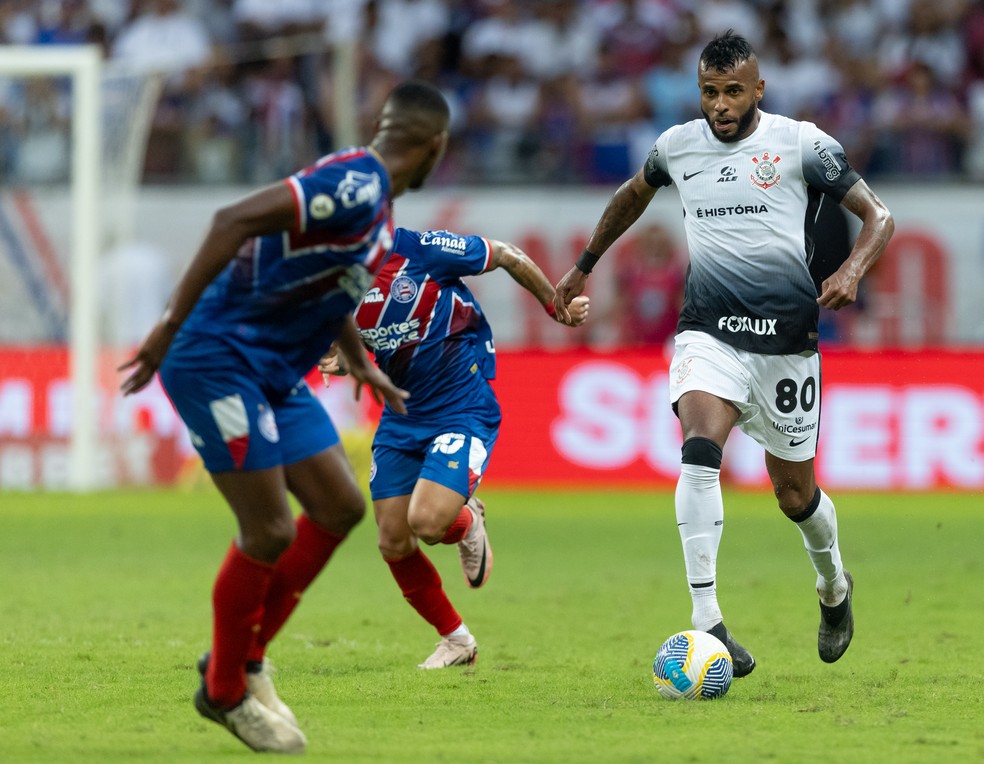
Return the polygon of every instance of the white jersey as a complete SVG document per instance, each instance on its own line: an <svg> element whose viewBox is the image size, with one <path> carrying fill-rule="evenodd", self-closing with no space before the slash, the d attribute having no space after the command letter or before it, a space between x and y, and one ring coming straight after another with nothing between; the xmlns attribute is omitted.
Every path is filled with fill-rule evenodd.
<svg viewBox="0 0 984 764"><path fill-rule="evenodd" d="M715 138L704 118L670 128L657 139L644 168L645 180L654 188L676 183L683 203L690 261L678 331L695 330L706 332L737 348L762 354L792 354L817 349L819 305L810 267L813 251L813 228L825 193L839 203L860 176L848 163L841 145L813 124L762 112L755 132L741 140L730 144Z"/></svg>

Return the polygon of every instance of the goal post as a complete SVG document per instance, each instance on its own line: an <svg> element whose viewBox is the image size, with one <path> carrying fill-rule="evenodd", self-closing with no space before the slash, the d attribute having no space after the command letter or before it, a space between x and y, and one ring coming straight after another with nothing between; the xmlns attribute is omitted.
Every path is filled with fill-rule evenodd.
<svg viewBox="0 0 984 764"><path fill-rule="evenodd" d="M96 407L97 389L98 325L96 299L96 272L102 232L101 190L101 51L98 46L0 46L0 75L25 76L68 76L72 86L70 199L71 211L69 341L70 375L72 394L68 477L71 490L84 491L95 489L95 463L98 439Z"/></svg>
<svg viewBox="0 0 984 764"><path fill-rule="evenodd" d="M0 490L88 490L183 481L194 449L157 380L136 396L121 397L116 367L134 352L150 314L159 317L181 259L197 245L189 230L208 221L177 225L174 220L198 221L202 204L189 208L180 188L145 188L142 183L148 142L168 73L145 70L127 62L103 59L99 46L0 46ZM350 40L330 47L335 146L358 143L356 46ZM323 38L297 37L288 41L287 51L297 56L325 51ZM269 45L232 51L236 61L266 60ZM231 185L214 193L240 190Z"/></svg>

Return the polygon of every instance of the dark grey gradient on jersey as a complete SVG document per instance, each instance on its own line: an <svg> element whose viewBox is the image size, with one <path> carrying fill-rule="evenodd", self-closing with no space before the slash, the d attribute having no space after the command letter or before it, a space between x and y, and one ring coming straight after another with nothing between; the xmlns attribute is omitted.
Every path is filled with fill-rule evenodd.
<svg viewBox="0 0 984 764"><path fill-rule="evenodd" d="M678 332L690 329L707 333L732 346L755 353L784 355L817 349L819 307L816 303L816 292L805 261L785 261L778 270L775 260L763 260L749 267L748 261L740 261L723 252L721 258L713 261L711 269L692 260L686 275L685 297L678 323Z"/></svg>

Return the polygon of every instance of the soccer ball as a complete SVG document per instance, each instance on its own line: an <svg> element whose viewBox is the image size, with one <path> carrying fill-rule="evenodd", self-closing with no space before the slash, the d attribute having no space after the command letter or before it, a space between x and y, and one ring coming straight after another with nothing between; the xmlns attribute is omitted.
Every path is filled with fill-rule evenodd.
<svg viewBox="0 0 984 764"><path fill-rule="evenodd" d="M733 665L730 653L722 642L709 633L695 630L685 630L671 636L659 648L653 664L653 681L658 691L667 699L712 699L721 697L727 693L733 679Z"/></svg>

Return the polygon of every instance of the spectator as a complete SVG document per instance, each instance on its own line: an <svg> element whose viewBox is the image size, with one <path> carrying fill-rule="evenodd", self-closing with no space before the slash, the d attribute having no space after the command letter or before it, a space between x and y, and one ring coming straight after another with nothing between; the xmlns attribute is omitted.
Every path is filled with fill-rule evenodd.
<svg viewBox="0 0 984 764"><path fill-rule="evenodd" d="M19 45L27 45L36 41L40 24L35 3L31 0L6 0L0 4L0 39L4 44Z"/></svg>
<svg viewBox="0 0 984 764"><path fill-rule="evenodd" d="M843 145L847 158L856 169L863 174L877 174L885 170L874 161L876 133L874 125L874 105L881 88L881 78L876 66L869 60L844 56L838 60L840 87L828 95L816 115L816 122L825 132L844 136Z"/></svg>
<svg viewBox="0 0 984 764"><path fill-rule="evenodd" d="M881 95L875 103L874 111L875 123L881 137L879 150L884 154L883 161L895 171L924 178L953 176L961 166L962 152L968 137L968 122L964 109L955 95L939 83L929 65L918 61L912 64L901 82Z"/></svg>
<svg viewBox="0 0 984 764"><path fill-rule="evenodd" d="M173 73L177 73L174 83L180 83L182 73L189 68L204 65L209 58L211 46L207 28L202 20L185 12L178 0L147 0L140 13L122 28L112 48L113 58L128 62L140 70Z"/></svg>
<svg viewBox="0 0 984 764"><path fill-rule="evenodd" d="M608 26L603 31L601 45L607 53L608 58L607 67L609 71L625 76L641 76L658 61L660 46L664 36L663 29L657 21L657 17L651 14L650 9L642 0L621 0L613 10Z"/></svg>
<svg viewBox="0 0 984 764"><path fill-rule="evenodd" d="M531 37L533 33L531 23L523 16L518 0L480 0L483 15L476 19L466 30L462 38L463 71L466 75L481 79L491 75L490 69L498 67L500 63L495 58L518 58L526 74L535 71L535 63L529 58L532 54Z"/></svg>
<svg viewBox="0 0 984 764"><path fill-rule="evenodd" d="M39 44L80 44L87 41L89 29L92 22L88 8L83 0L59 0L53 5L44 5L51 10L46 13L40 14L40 23L35 42Z"/></svg>
<svg viewBox="0 0 984 764"><path fill-rule="evenodd" d="M479 177L498 182L514 182L522 180L526 168L533 160L538 150L537 121L541 106L541 91L539 83L527 74L519 57L500 53L487 56L485 65L492 74L478 89L471 104L469 117L470 125L474 132L469 144Z"/></svg>
<svg viewBox="0 0 984 764"><path fill-rule="evenodd" d="M258 41L280 36L309 32L313 33L320 32L324 22L324 12L318 0L242 0L234 0L231 10L232 16L237 26L239 38L244 41Z"/></svg>
<svg viewBox="0 0 984 764"><path fill-rule="evenodd" d="M237 81L235 66L217 61L215 65L207 69L195 70L189 79L188 88L192 97L186 125L190 165L196 181L204 183L234 183L243 181L249 176L242 164L244 159L241 148L246 142L249 110Z"/></svg>
<svg viewBox="0 0 984 764"><path fill-rule="evenodd" d="M16 90L20 96L12 110L17 147L14 153L15 160L14 175L20 182L46 184L66 181L70 165L70 127L71 99L68 91L58 79L42 78L26 78Z"/></svg>
<svg viewBox="0 0 984 764"><path fill-rule="evenodd" d="M874 5L874 0L820 0L820 17L826 20L826 26L833 49L839 51L843 55L855 59L868 56L877 48L884 30L884 22Z"/></svg>
<svg viewBox="0 0 984 764"><path fill-rule="evenodd" d="M583 6L563 0L538 0L536 7L536 19L529 29L530 41L528 63L533 74L545 81L571 73L583 75L589 72L596 64L600 36L597 28Z"/></svg>
<svg viewBox="0 0 984 764"><path fill-rule="evenodd" d="M378 22L375 27L372 42L372 50L377 62L385 69L404 78L413 72L416 54L429 42L442 39L450 29L451 16L447 3L442 0L378 0Z"/></svg>
<svg viewBox="0 0 984 764"><path fill-rule="evenodd" d="M599 183L615 182L627 176L635 162L633 151L636 132L640 130L650 131L648 124L643 124L649 115L649 107L639 78L622 73L618 65L619 58L610 41L603 44L599 54L598 65L593 75L580 82L576 96L578 127L583 146L582 154L586 163L585 175L589 181Z"/></svg>
<svg viewBox="0 0 984 764"><path fill-rule="evenodd" d="M828 59L813 54L797 55L792 43L782 27L778 27L771 32L764 47L769 52L761 58L761 73L767 84L761 107L766 111L798 119L813 121L822 103L839 89L839 73Z"/></svg>
<svg viewBox="0 0 984 764"><path fill-rule="evenodd" d="M910 5L906 25L899 33L886 36L880 49L881 67L889 76L904 76L916 60L929 68L934 78L945 87L957 87L964 68L964 51L958 29L961 0L940 0L936 3L914 2Z"/></svg>
<svg viewBox="0 0 984 764"><path fill-rule="evenodd" d="M978 181L984 179L984 1L978 0L971 9L964 25L964 36L966 51L965 89L970 122L970 133L968 149L965 160L965 167L970 176Z"/></svg>
<svg viewBox="0 0 984 764"><path fill-rule="evenodd" d="M266 182L269 178L289 175L292 168L305 165L314 160L313 141L308 140L304 95L294 76L294 59L288 55L283 55L266 62L249 76L245 84L245 97L250 113L249 125L252 129L250 159L250 180L254 183Z"/></svg>

